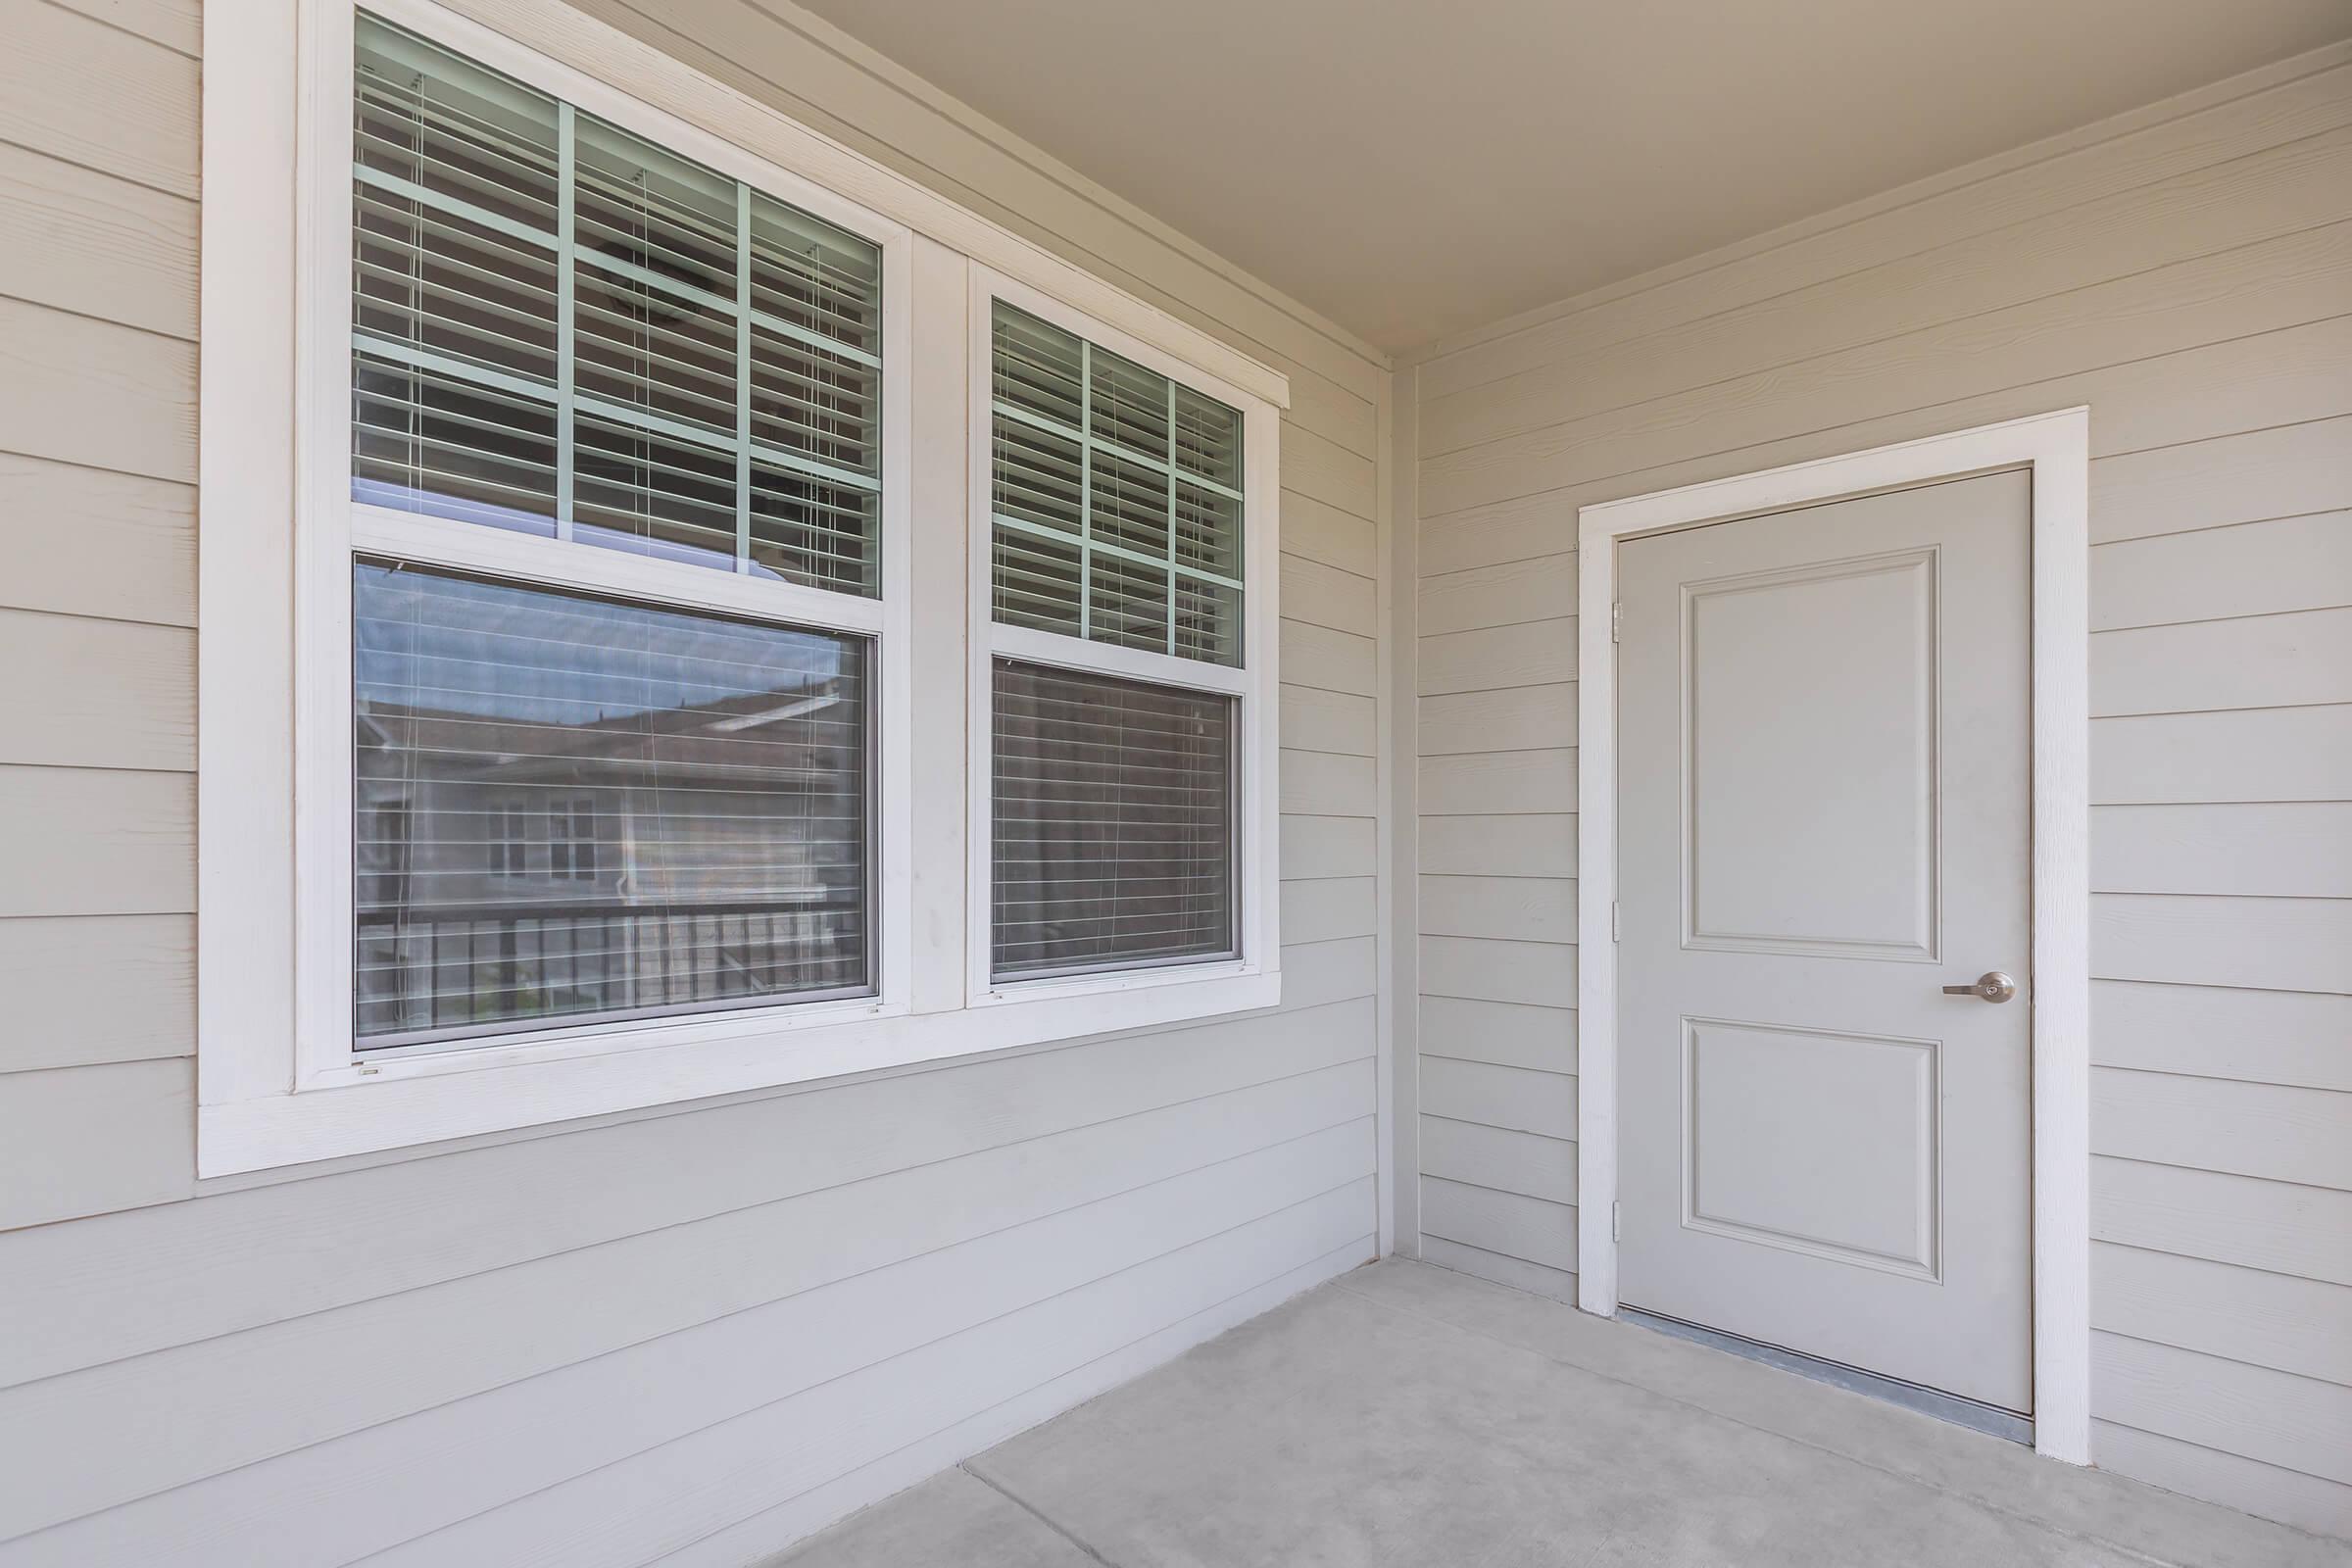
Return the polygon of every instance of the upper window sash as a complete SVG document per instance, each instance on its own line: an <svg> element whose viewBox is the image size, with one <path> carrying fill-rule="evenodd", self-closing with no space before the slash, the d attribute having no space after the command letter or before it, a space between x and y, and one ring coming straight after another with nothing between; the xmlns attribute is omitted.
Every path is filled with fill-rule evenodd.
<svg viewBox="0 0 2352 1568"><path fill-rule="evenodd" d="M990 307L989 387L992 614L997 624L1163 655L1178 661L1234 666L1244 663L1245 563L1244 416L1239 409L1118 353L1078 329L1059 325L1000 297Z"/></svg>
<svg viewBox="0 0 2352 1568"><path fill-rule="evenodd" d="M556 97L363 12L355 24L352 139L352 496L363 503L871 598L880 593L884 297L881 245Z"/></svg>

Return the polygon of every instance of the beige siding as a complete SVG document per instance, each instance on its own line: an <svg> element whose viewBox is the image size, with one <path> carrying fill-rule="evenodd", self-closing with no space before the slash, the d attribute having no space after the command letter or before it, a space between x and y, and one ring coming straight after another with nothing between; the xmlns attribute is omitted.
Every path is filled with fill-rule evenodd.
<svg viewBox="0 0 2352 1568"><path fill-rule="evenodd" d="M693 37L617 4L588 8L881 158L1288 371L1294 391L1283 456L1284 1009L1271 1014L203 1185L193 1171L197 18L192 0L19 0L0 74L0 662L17 671L0 714L0 1563L314 1564L357 1560L638 1565L691 1547L712 1561L749 1561L1374 1252L1379 850L1384 363L1303 311L782 7L698 7Z"/></svg>
<svg viewBox="0 0 2352 1568"><path fill-rule="evenodd" d="M1434 354L1413 369L1418 447L1422 1216L1426 1256L1530 1288L1570 1289L1576 1216L1553 1140L1575 1137L1537 1079L1573 1085L1575 514L1582 505L2081 403L2092 407L2095 1404L2099 1460L2165 1485L2336 1533L2352 1533L2352 1403L2346 1231L2352 1224L2352 70L2339 50L2295 79L2111 136L2082 136L2039 162L1686 263Z"/></svg>

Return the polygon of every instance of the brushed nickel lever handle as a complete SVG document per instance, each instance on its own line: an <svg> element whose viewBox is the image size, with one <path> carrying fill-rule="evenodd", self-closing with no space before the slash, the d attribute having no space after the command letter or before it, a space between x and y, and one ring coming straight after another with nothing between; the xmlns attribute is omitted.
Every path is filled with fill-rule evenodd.
<svg viewBox="0 0 2352 1568"><path fill-rule="evenodd" d="M1940 987L1943 995L1975 997L1987 1003L1998 1004L2011 1000L2017 993L2016 983L2011 976L1999 971L1987 971L1971 984Z"/></svg>

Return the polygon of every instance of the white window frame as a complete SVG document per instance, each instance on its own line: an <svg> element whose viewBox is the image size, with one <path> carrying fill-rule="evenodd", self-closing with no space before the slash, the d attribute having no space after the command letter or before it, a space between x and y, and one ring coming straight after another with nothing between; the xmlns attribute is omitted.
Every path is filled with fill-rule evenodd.
<svg viewBox="0 0 2352 1568"><path fill-rule="evenodd" d="M695 1047L906 1013L909 996L907 820L911 732L907 671L909 514L908 230L804 178L486 28L465 24L422 0L366 0L365 10L665 149L878 245L883 298L880 598L866 598L351 500L351 110L349 93L314 92L302 149L310 165L298 196L309 214L297 345L297 645L308 652L297 672L297 1093L379 1078L428 1077L672 1046ZM348 835L352 809L352 560L362 554L476 572L530 586L573 589L693 612L732 612L780 625L871 639L875 773L869 795L874 995L662 1018L604 1020L497 1034L414 1053L359 1054L352 1050L354 893ZM357 5L316 6L314 79L351 79Z"/></svg>
<svg viewBox="0 0 2352 1568"><path fill-rule="evenodd" d="M1161 987L1226 987L1235 1007L1270 1004L1278 996L1279 876L1272 863L1278 825L1278 635L1275 448L1280 414L1274 407L1035 288L983 267L971 269L969 550L970 716L966 996L975 1008L1030 1004L1043 999L1095 997ZM1242 665L1231 666L995 621L993 606L994 496L994 306L1001 301L1240 411L1243 417ZM993 961L993 666L1000 658L1237 699L1235 957L1120 966L1034 979L995 979Z"/></svg>
<svg viewBox="0 0 2352 1568"><path fill-rule="evenodd" d="M355 0L258 0L207 8L199 505L198 1174L211 1178L1273 1005L1278 1000L1274 663L1277 426L1289 386L1279 373L929 190L558 0L505 0L495 30L432 0L368 0L372 14L881 245L884 258L882 598L871 600L497 530L352 502L349 489L350 134ZM368 1058L352 1050L350 562L366 551L546 584L875 637L875 996L584 1024ZM969 774L917 748L969 667L986 671L988 610L967 625L946 624L933 564L953 561L985 594L992 533L966 517L967 453L943 437L968 428L969 292L985 271L989 289L1245 411L1249 681L1241 961L973 993L966 968L970 877L937 871L974 854L985 875L988 771Z"/></svg>

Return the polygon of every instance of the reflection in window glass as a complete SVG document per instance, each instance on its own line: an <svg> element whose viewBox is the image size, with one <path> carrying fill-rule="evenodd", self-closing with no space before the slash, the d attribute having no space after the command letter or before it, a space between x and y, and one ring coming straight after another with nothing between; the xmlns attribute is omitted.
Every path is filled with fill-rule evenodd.
<svg viewBox="0 0 2352 1568"><path fill-rule="evenodd" d="M870 644L864 639L525 586L366 559L354 565L356 1007L361 1048L607 1019L870 992Z"/></svg>

